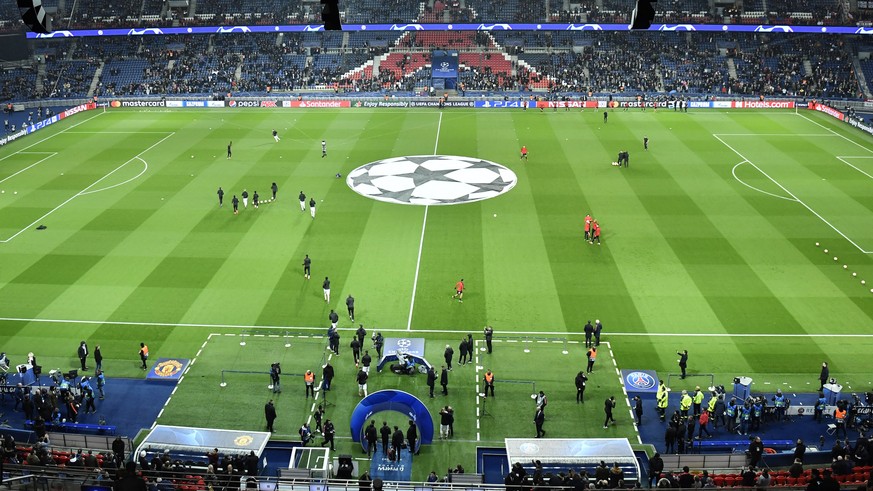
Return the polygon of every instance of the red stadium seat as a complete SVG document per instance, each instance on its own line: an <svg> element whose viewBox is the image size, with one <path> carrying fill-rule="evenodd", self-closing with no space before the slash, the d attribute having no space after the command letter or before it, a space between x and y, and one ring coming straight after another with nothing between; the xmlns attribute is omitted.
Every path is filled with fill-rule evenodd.
<svg viewBox="0 0 873 491"><path fill-rule="evenodd" d="M716 487L724 487L725 485L725 478L720 476L712 478Z"/></svg>

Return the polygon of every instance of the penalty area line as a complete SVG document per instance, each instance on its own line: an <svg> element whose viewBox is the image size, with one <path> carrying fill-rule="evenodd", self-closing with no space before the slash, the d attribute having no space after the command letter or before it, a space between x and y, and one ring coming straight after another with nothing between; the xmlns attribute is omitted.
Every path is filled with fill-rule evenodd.
<svg viewBox="0 0 873 491"><path fill-rule="evenodd" d="M871 254L873 251L865 250L854 241L832 224L825 218L791 192L784 186L768 174L749 159L738 151L724 140L717 134L711 134L715 138L741 158L745 162L754 167L762 174L792 198L818 218L859 250L862 254Z"/></svg>

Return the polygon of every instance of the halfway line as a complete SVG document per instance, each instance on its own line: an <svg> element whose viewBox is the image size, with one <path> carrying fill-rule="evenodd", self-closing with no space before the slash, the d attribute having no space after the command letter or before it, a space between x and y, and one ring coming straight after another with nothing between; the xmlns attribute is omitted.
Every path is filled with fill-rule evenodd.
<svg viewBox="0 0 873 491"><path fill-rule="evenodd" d="M420 266L426 227L429 206L425 205L425 210L423 220L415 272L411 298L408 318L406 330L411 332L411 325L413 316L415 299L417 288L417 284L419 276ZM443 112L440 112L438 122L437 132L433 154L436 155L438 147Z"/></svg>

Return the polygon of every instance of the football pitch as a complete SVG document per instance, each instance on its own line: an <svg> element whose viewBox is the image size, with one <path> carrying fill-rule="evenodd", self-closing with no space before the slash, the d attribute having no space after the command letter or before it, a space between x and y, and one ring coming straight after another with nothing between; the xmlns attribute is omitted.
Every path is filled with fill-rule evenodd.
<svg viewBox="0 0 873 491"><path fill-rule="evenodd" d="M138 111L122 109L78 115L0 149L0 347L16 361L32 350L44 367L75 368L79 340L101 345L109 376L139 376L138 343L148 343L153 357L197 358L159 420L163 424L262 429L267 375L227 374L227 387L219 388L221 370L268 371L270 362L281 360L285 373L317 372L326 352L322 341L300 335L325 335L330 309L337 310L343 330L363 325L369 333L427 338L427 359L439 366L445 344L457 345L468 332L480 341L485 324L495 328L495 353L478 352L478 366L495 370L498 396L483 407L476 397L482 374L473 365L453 370L448 398L427 399L424 376L373 375L370 389L401 388L422 396L434 413L446 403L455 407L457 439L421 454L438 471L461 462L471 469L476 445L499 444L503 437L534 436L530 381L551 399L547 436L626 436L637 442L610 355L599 358L584 408L576 407L573 377L585 365L580 333L587 320L601 319L617 368L676 373L677 350L688 349L691 374L713 374L717 383L729 384L735 376L750 375L758 383L813 391L822 361L829 361L831 375L851 391L871 390L873 375L863 361L873 350L873 146L868 137L813 111L613 111L605 124L601 111L471 110L220 110ZM352 191L345 180L359 166L384 159L434 154L473 157L504 165L518 176L514 188L492 199L449 206L415 206L376 201ZM328 415L337 422L339 451L351 451L347 419L358 398L348 347L352 331L345 330ZM293 377L277 403L277 433L290 439L312 408ZM276 200L232 214L231 197L247 190L269 200L273 181L279 190ZM590 213L602 226L602 246L582 240L583 217ZM619 425L602 430L603 398L617 395ZM299 207L299 192L317 201L317 217ZM673 379L673 390L692 387L710 378ZM631 154L627 169L609 165L623 149ZM463 303L450 299L460 278L467 284ZM346 316L345 298L356 298L356 323ZM312 280L305 280L301 264L306 253L312 258ZM322 280L331 278L331 303L323 301ZM224 207L218 207L217 187L225 189ZM423 479L431 469L424 465L412 474ZM526 162L518 157L523 144L530 152Z"/></svg>

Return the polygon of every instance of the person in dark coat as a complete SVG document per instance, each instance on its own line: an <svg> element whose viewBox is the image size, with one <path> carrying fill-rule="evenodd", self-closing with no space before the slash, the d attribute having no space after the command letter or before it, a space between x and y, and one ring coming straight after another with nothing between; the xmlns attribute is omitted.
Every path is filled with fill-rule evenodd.
<svg viewBox="0 0 873 491"><path fill-rule="evenodd" d="M447 344L444 353L444 357L448 371L452 369L452 359L454 354L454 350L452 349L450 345Z"/></svg>
<svg viewBox="0 0 873 491"><path fill-rule="evenodd" d="M652 487L652 484L657 482L660 478L660 475L664 468L664 462L659 453L655 453L652 458L649 462L649 487Z"/></svg>
<svg viewBox="0 0 873 491"><path fill-rule="evenodd" d="M409 420L409 426L406 433L406 438L408 442L410 454L418 455L418 450L416 445L418 438L417 427L414 420Z"/></svg>
<svg viewBox="0 0 873 491"><path fill-rule="evenodd" d="M428 368L427 375L427 385L429 388L429 397L434 399L434 392L436 377L435 369L432 366Z"/></svg>
<svg viewBox="0 0 873 491"><path fill-rule="evenodd" d="M584 403L584 393L586 385L588 378L584 371L579 371L575 379L575 385L577 390L576 397L577 404L580 403Z"/></svg>
<svg viewBox="0 0 873 491"><path fill-rule="evenodd" d="M749 467L757 467L764 452L764 447L760 437L755 437L750 444L748 449L749 459Z"/></svg>
<svg viewBox="0 0 873 491"><path fill-rule="evenodd" d="M467 345L466 338L463 338L459 345L459 357L458 364L463 365L467 363L468 349Z"/></svg>
<svg viewBox="0 0 873 491"><path fill-rule="evenodd" d="M367 452L368 458L376 450L376 446L378 439L378 433L375 424L375 420L371 420L370 424L365 430L365 439L367 442Z"/></svg>
<svg viewBox="0 0 873 491"><path fill-rule="evenodd" d="M265 406L265 410L266 428L268 431L273 432L273 424L277 416L274 404L271 398Z"/></svg>
<svg viewBox="0 0 873 491"><path fill-rule="evenodd" d="M440 376L440 383L442 387L442 394L447 396L448 390L447 392L448 378L448 370L445 365L442 368Z"/></svg>
<svg viewBox="0 0 873 491"><path fill-rule="evenodd" d="M394 453L392 460L399 461L400 459L400 454L404 440L404 435L398 426L394 426L394 431L391 438L392 449Z"/></svg>
<svg viewBox="0 0 873 491"><path fill-rule="evenodd" d="M819 391L823 391L825 383L828 383L829 373L828 363L823 361L819 379L821 387L820 385Z"/></svg>
<svg viewBox="0 0 873 491"><path fill-rule="evenodd" d="M89 353L88 347L84 339L80 344L78 348L77 353L79 359L81 363L81 370L86 372L87 368L86 363L87 357Z"/></svg>
<svg viewBox="0 0 873 491"><path fill-rule="evenodd" d="M392 435L391 429L388 425L387 422L383 421L383 425L380 429L380 434L382 442L383 452L383 458L387 458L388 454L389 442Z"/></svg>

